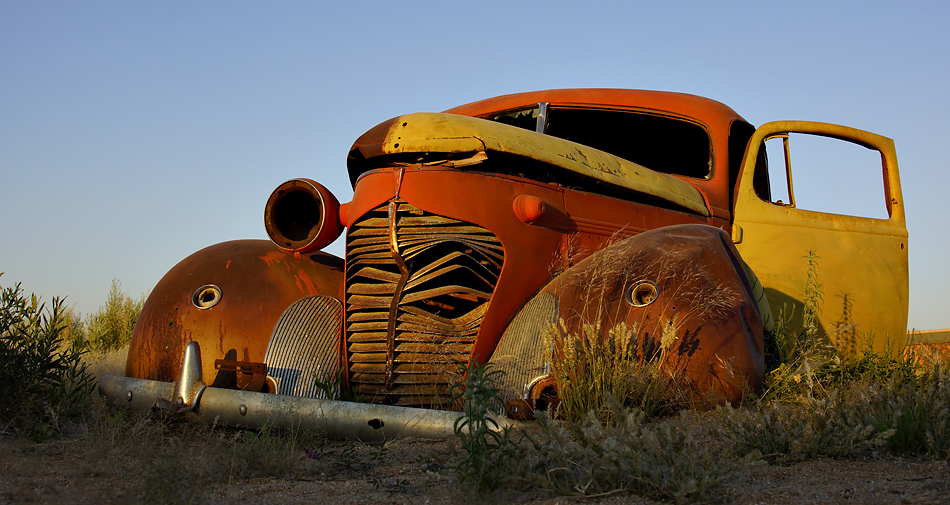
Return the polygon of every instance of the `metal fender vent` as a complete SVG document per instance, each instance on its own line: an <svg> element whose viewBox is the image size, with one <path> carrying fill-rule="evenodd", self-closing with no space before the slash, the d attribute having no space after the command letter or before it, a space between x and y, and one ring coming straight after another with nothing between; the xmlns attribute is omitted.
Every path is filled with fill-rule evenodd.
<svg viewBox="0 0 950 505"><path fill-rule="evenodd" d="M458 378L459 364L466 364L503 265L504 253L499 239L486 229L472 224L431 214L399 199L365 214L350 228L347 239L346 294L346 334L350 384L354 393L366 401L399 405L442 406L449 402L451 384Z"/></svg>
<svg viewBox="0 0 950 505"><path fill-rule="evenodd" d="M276 381L278 394L318 398L326 398L325 393L317 387L313 379L315 375L323 380L335 378L340 366L339 344L342 322L342 306L338 299L327 296L311 296L296 301L287 308L279 319L265 353L268 375Z"/></svg>
<svg viewBox="0 0 950 505"><path fill-rule="evenodd" d="M500 389L501 396L505 400L522 399L527 398L529 386L537 379L542 378L550 372L548 350L544 340L544 332L557 322L558 310L558 298L550 293L541 293L524 306L505 331L489 362L494 365L496 370L502 370Z"/></svg>

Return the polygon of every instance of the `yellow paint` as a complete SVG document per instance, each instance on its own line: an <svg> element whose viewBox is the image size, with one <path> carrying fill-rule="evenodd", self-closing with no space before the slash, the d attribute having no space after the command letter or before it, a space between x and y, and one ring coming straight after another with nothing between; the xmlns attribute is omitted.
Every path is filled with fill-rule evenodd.
<svg viewBox="0 0 950 505"><path fill-rule="evenodd" d="M764 286L775 316L785 306L795 305L796 322L801 325L802 295L806 282L808 250L818 254L818 273L824 298L820 320L822 328L839 349L860 348L864 337L872 336L875 350L901 347L905 342L908 302L907 232L894 143L891 139L860 130L824 123L789 121L768 123L760 127L750 141L744 161L736 202L734 235L739 241L736 246L743 258L756 273ZM848 140L881 151L889 219L864 218L810 211L766 202L755 194L752 175L759 150L765 139L784 133L808 133ZM845 293L851 302L851 319L857 326L858 342L852 344L846 328L842 328Z"/></svg>
<svg viewBox="0 0 950 505"><path fill-rule="evenodd" d="M432 113L417 113L402 116L396 119L381 146L383 154L439 152L437 153L475 153L487 151L499 151L527 157L554 165L610 184L662 199L705 216L711 215L699 190L687 182L622 159L602 151L562 139L487 120L450 114Z"/></svg>

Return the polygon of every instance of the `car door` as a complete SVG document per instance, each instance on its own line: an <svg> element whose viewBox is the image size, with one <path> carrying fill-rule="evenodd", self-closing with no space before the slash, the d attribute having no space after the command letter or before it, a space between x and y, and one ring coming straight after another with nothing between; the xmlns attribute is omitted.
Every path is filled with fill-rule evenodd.
<svg viewBox="0 0 950 505"><path fill-rule="evenodd" d="M907 234L895 147L891 139L871 133L833 124L798 121L769 122L756 130L747 147L736 191L733 238L739 252L761 281L774 314L792 314L790 330L802 329L804 300L815 295L804 295L809 274L818 275L811 286L817 287L822 299L818 320L819 332L827 336L839 351L861 351L869 341L875 350L898 349L905 344L908 307L908 279ZM878 218L806 210L796 205L793 175L805 173L812 168L795 163L795 144L789 142L789 134L826 137L880 152L881 172L875 166L844 181L866 182L866 178L883 179L886 214ZM768 160L775 164L784 165L786 181L772 180L773 184L783 182L787 184L788 202L774 201L760 183L753 186L754 171L768 170L764 144L774 138L784 144L784 160ZM835 191L846 189L849 183L843 182L830 189L831 201Z"/></svg>

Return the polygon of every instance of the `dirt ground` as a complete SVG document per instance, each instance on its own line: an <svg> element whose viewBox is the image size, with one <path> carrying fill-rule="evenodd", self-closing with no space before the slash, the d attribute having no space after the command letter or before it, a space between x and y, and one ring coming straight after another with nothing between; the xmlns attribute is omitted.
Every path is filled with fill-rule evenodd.
<svg viewBox="0 0 950 505"><path fill-rule="evenodd" d="M0 437L0 503L48 503L52 502L102 504L176 501L159 482L167 479L183 502L253 504L263 503L406 504L435 504L515 502L526 504L562 504L580 502L597 504L658 503L635 495L621 494L583 500L558 496L542 491L499 491L477 500L461 491L454 474L444 466L451 454L449 443L443 441L399 440L382 447L330 441L317 458L301 457L283 477L248 478L227 482L220 476L205 486L199 469L158 469L142 463L141 455L118 455L113 451L97 451L81 440L63 440L39 444L20 438ZM759 504L795 504L810 503L927 504L950 503L950 464L931 460L890 458L878 460L846 461L819 460L790 466L759 464L712 493L709 503Z"/></svg>
<svg viewBox="0 0 950 505"><path fill-rule="evenodd" d="M0 434L0 503L66 503L87 504L166 503L258 504L263 503L310 504L424 504L519 503L527 505L585 503L602 505L662 503L630 493L583 499L559 496L540 490L502 490L477 499L463 491L449 466L453 453L451 441L397 440L381 446L318 439L309 444L312 458L298 448L294 454L262 455L249 466L282 461L288 463L268 476L229 476L227 470L241 461L219 461L228 458L241 458L227 448L209 449L209 444L228 441L233 433L213 441L198 427L157 430L155 425L137 425L125 419L110 426L110 412L99 406L85 424L87 436L70 436L38 444L23 438ZM950 464L945 461L889 457L869 460L820 460L784 466L760 463L710 493L707 503L752 504L816 504L833 503L878 504L950 504ZM93 363L94 374L121 373L125 359L125 349ZM151 426L152 432L134 434L135 426ZM176 442L169 438L183 433L197 432ZM122 437L139 442L130 444L115 440Z"/></svg>

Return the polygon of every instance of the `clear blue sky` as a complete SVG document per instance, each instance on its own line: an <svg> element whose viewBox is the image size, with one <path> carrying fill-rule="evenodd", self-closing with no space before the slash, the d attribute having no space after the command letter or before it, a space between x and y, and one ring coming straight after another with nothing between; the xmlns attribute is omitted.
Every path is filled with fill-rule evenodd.
<svg viewBox="0 0 950 505"><path fill-rule="evenodd" d="M944 3L844 2L520 2L20 2L1 0L0 9L0 267L3 287L21 281L28 292L65 296L81 313L93 312L104 300L114 277L134 296L148 291L178 260L207 245L236 238L265 238L261 211L268 195L280 182L299 175L323 182L344 202L353 195L345 173L345 154L354 139L379 122L402 113L439 110L498 94L561 87L607 87L670 90L706 96L726 103L755 125L778 119L809 119L844 124L892 137L897 145L908 218L911 292L909 326L924 329L950 327L950 269L947 265L950 173L946 151L950 134L950 8ZM829 187L817 199L834 200L837 188ZM340 241L328 250L342 255Z"/></svg>

